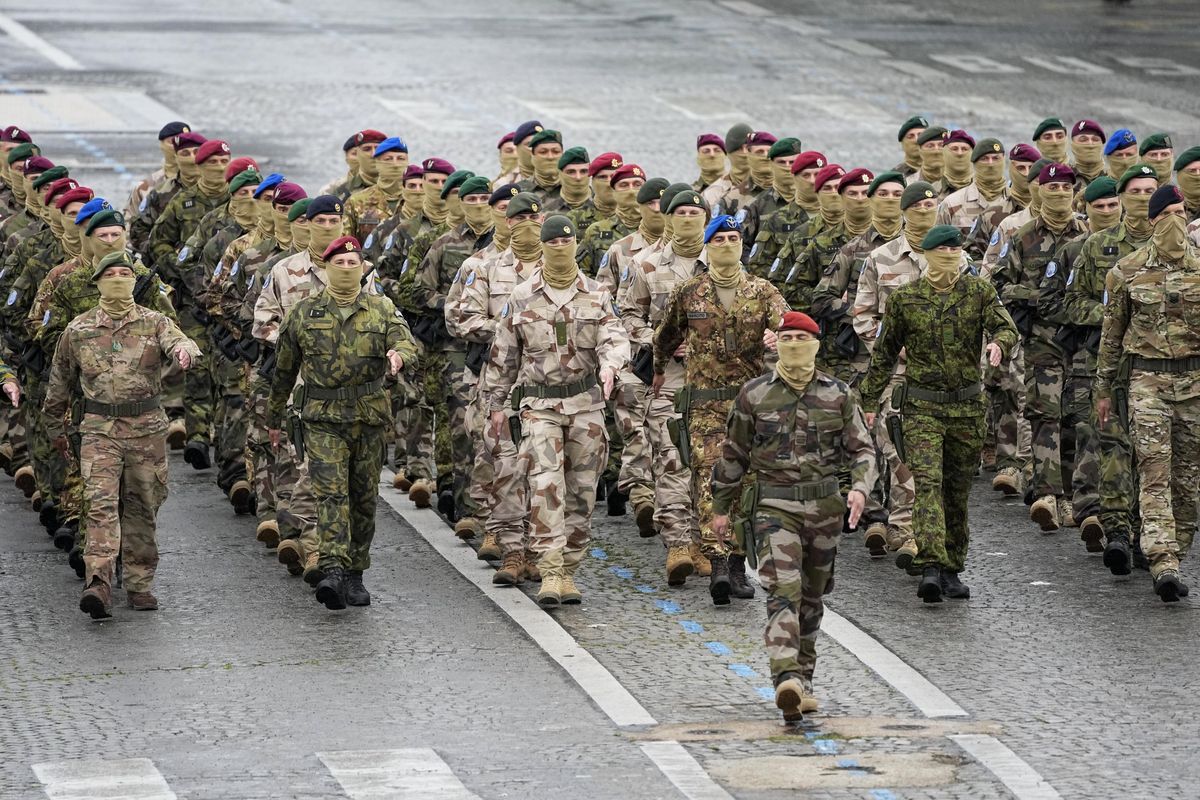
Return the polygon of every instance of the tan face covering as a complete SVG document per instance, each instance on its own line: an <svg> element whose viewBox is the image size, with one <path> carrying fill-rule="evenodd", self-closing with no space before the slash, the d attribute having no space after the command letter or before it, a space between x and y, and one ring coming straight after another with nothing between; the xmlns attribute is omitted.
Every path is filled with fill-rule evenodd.
<svg viewBox="0 0 1200 800"><path fill-rule="evenodd" d="M1089 143L1075 142L1073 139L1071 147L1075 162L1074 169L1089 180L1099 175L1104 168L1102 149L1104 144L1098 143Z"/></svg>
<svg viewBox="0 0 1200 800"><path fill-rule="evenodd" d="M10 178L8 182L13 192L15 198L20 205L24 205L26 197L26 183L21 175L15 170L11 170L10 174Z"/></svg>
<svg viewBox="0 0 1200 800"><path fill-rule="evenodd" d="M377 162L377 176L375 184L389 199L397 199L401 197L404 191L403 182L403 177L408 165L399 161Z"/></svg>
<svg viewBox="0 0 1200 800"><path fill-rule="evenodd" d="M773 186L778 193L780 197L790 200L795 195L795 177L791 172L789 167L772 161L772 180Z"/></svg>
<svg viewBox="0 0 1200 800"><path fill-rule="evenodd" d="M559 156L533 155L534 181L542 189L550 189L560 184L560 171L557 165Z"/></svg>
<svg viewBox="0 0 1200 800"><path fill-rule="evenodd" d="M534 176L534 166L532 150L527 145L518 145L517 152L518 165L520 174L523 179L528 179Z"/></svg>
<svg viewBox="0 0 1200 800"><path fill-rule="evenodd" d="M542 250L540 238L540 223L532 219L525 219L510 228L510 242L513 252L521 263L535 263L542 255Z"/></svg>
<svg viewBox="0 0 1200 800"><path fill-rule="evenodd" d="M818 212L820 207L818 196L812 181L804 178L798 174L794 176L794 195L796 203L804 210L812 215Z"/></svg>
<svg viewBox="0 0 1200 800"><path fill-rule="evenodd" d="M1003 194L1005 186L1004 167L1003 162L987 162L979 161L974 164L975 182L981 196L987 201L991 201L999 197Z"/></svg>
<svg viewBox="0 0 1200 800"><path fill-rule="evenodd" d="M889 241L899 235L901 223L900 198L886 197L875 195L870 200L872 219L872 223L878 233L884 238Z"/></svg>
<svg viewBox="0 0 1200 800"><path fill-rule="evenodd" d="M971 151L957 153L950 149L943 148L943 174L949 184L954 188L962 188L969 184L973 177L972 172Z"/></svg>
<svg viewBox="0 0 1200 800"><path fill-rule="evenodd" d="M590 186L590 179L585 175L581 177L573 177L565 173L561 173L561 195L563 199L570 208L575 208L581 205L589 199L591 193Z"/></svg>
<svg viewBox="0 0 1200 800"><path fill-rule="evenodd" d="M727 289L735 289L742 280L743 272L740 260L742 250L741 241L733 241L720 244L708 244L706 254L708 265L708 273L712 281L718 288Z"/></svg>
<svg viewBox="0 0 1200 800"><path fill-rule="evenodd" d="M439 225L446 221L448 213L446 203L441 197L442 186L437 186L427 181L423 187L422 211L435 225Z"/></svg>
<svg viewBox="0 0 1200 800"><path fill-rule="evenodd" d="M465 221L465 214L462 208L461 198L457 191L453 191L446 197L446 208L447 212L446 223L452 227L456 227Z"/></svg>
<svg viewBox="0 0 1200 800"><path fill-rule="evenodd" d="M293 237L292 223L287 220L288 212L276 209L272 206L271 212L272 228L271 232L265 235L274 237L276 241L282 248L290 247Z"/></svg>
<svg viewBox="0 0 1200 800"><path fill-rule="evenodd" d="M696 162L700 170L700 178L703 183L710 184L716 181L724 174L726 161L724 154L720 153L698 153L696 157Z"/></svg>
<svg viewBox="0 0 1200 800"><path fill-rule="evenodd" d="M199 166L199 176L198 187L201 193L208 197L215 197L228 192L228 186L224 178L224 172L227 166L210 159Z"/></svg>
<svg viewBox="0 0 1200 800"><path fill-rule="evenodd" d="M853 236L857 236L865 232L871 223L872 213L870 199L865 197L859 198L843 197L844 215L844 221L847 232Z"/></svg>
<svg viewBox="0 0 1200 800"><path fill-rule="evenodd" d="M123 231L118 238L111 242L106 242L94 237L89 237L95 261L98 261L110 253L124 251L127 247L127 236Z"/></svg>
<svg viewBox="0 0 1200 800"><path fill-rule="evenodd" d="M1069 222L1072 214L1073 194L1069 191L1040 192L1041 204L1039 215L1048 228L1057 233L1065 229Z"/></svg>
<svg viewBox="0 0 1200 800"><path fill-rule="evenodd" d="M1170 158L1154 160L1143 158L1143 163L1152 168L1156 173L1160 186L1165 185L1171 181L1172 173L1172 161Z"/></svg>
<svg viewBox="0 0 1200 800"><path fill-rule="evenodd" d="M169 138L159 142L161 152L163 156L163 169L165 177L170 178L175 178L178 174L178 164L173 146Z"/></svg>
<svg viewBox="0 0 1200 800"><path fill-rule="evenodd" d="M273 237L275 230L275 215L271 198L274 196L264 192L258 199L254 199L255 227L256 232L260 238Z"/></svg>
<svg viewBox="0 0 1200 800"><path fill-rule="evenodd" d="M288 224L290 227L291 240L290 244L292 249L298 252L306 250L309 246L311 226L307 220L302 217Z"/></svg>
<svg viewBox="0 0 1200 800"><path fill-rule="evenodd" d="M933 183L941 179L943 174L945 154L943 149L939 148L922 148L920 152L921 154L921 173L922 179L928 182Z"/></svg>
<svg viewBox="0 0 1200 800"><path fill-rule="evenodd" d="M1028 207L1032 199L1029 179L1027 175L1023 175L1015 167L1015 162L1010 162L1009 169L1009 175L1011 183L1010 188L1010 196L1023 208Z"/></svg>
<svg viewBox="0 0 1200 800"><path fill-rule="evenodd" d="M507 152L502 148L498 150L498 156L501 175L506 174L510 172L518 166L518 156L515 150Z"/></svg>
<svg viewBox="0 0 1200 800"><path fill-rule="evenodd" d="M55 238L61 241L63 234L63 226L62 215L55 209L49 209L47 215L47 222Z"/></svg>
<svg viewBox="0 0 1200 800"><path fill-rule="evenodd" d="M545 243L541 244L543 261L542 272L544 279L549 286L556 289L566 289L574 283L578 275L578 269L576 259L577 243L573 240L566 244L552 245Z"/></svg>
<svg viewBox="0 0 1200 800"><path fill-rule="evenodd" d="M196 185L200 178L200 168L195 161L195 152L193 151L190 155L186 155L177 154L177 162L179 173L179 180L184 186L189 187Z"/></svg>
<svg viewBox="0 0 1200 800"><path fill-rule="evenodd" d="M367 152L358 151L359 175L368 185L373 185L377 182L379 173L379 162L374 158L373 151Z"/></svg>
<svg viewBox="0 0 1200 800"><path fill-rule="evenodd" d="M132 311L134 306L133 295L135 280L134 276L124 277L116 277L102 276L97 283L100 296L99 306L111 319L116 320L122 319Z"/></svg>
<svg viewBox="0 0 1200 800"><path fill-rule="evenodd" d="M490 208L491 217L494 227L493 241L498 249L502 250L506 249L510 246L511 236L511 232L506 222L505 216L504 212L494 208Z"/></svg>
<svg viewBox="0 0 1200 800"><path fill-rule="evenodd" d="M601 178L597 177L591 181L594 197L594 202L601 215L610 216L617 212L617 199L608 177Z"/></svg>
<svg viewBox="0 0 1200 800"><path fill-rule="evenodd" d="M82 232L79 226L75 225L72 218L67 217L63 215L63 229L62 244L65 251L72 257L77 257L81 254L82 240Z"/></svg>
<svg viewBox="0 0 1200 800"><path fill-rule="evenodd" d="M945 251L936 249L927 251L924 254L928 267L925 277L937 292L944 293L952 289L961 277L962 273L960 269L961 261L961 249L957 248L949 251Z"/></svg>
<svg viewBox="0 0 1200 800"><path fill-rule="evenodd" d="M357 299L361 291L361 283L363 274L361 266L349 267L326 265L325 273L327 282L326 291L334 300L337 305L343 307L353 304Z"/></svg>
<svg viewBox="0 0 1200 800"><path fill-rule="evenodd" d="M798 393L803 391L811 381L815 373L815 360L820 347L820 342L817 338L803 340L780 340L777 344L778 362L776 366L776 372L787 385Z"/></svg>
<svg viewBox="0 0 1200 800"><path fill-rule="evenodd" d="M462 204L465 221L474 234L481 235L493 226L492 211L490 206L486 203Z"/></svg>
<svg viewBox="0 0 1200 800"><path fill-rule="evenodd" d="M81 262L85 268L91 268L94 264L94 256L93 252L92 241L90 237L82 236L82 231L80 231L80 258Z"/></svg>
<svg viewBox="0 0 1200 800"><path fill-rule="evenodd" d="M1030 201L1027 209L1035 216L1039 213L1041 205L1040 192L1040 184L1035 181L1029 182L1030 196Z"/></svg>
<svg viewBox="0 0 1200 800"><path fill-rule="evenodd" d="M1130 168L1138 163L1138 156L1135 152L1125 154L1121 154L1115 153L1106 157L1109 175L1115 180L1119 180L1122 175Z"/></svg>
<svg viewBox="0 0 1200 800"><path fill-rule="evenodd" d="M703 239L706 222L704 216L673 216L671 242L673 251L686 258L697 258L703 248Z"/></svg>
<svg viewBox="0 0 1200 800"><path fill-rule="evenodd" d="M843 199L841 195L835 191L822 191L817 193L820 210L820 216L827 226L835 226L843 220L844 214Z"/></svg>
<svg viewBox="0 0 1200 800"><path fill-rule="evenodd" d="M920 168L922 163L920 146L915 138L910 139L906 138L901 141L904 154L905 165L912 170L916 170Z"/></svg>
<svg viewBox="0 0 1200 800"><path fill-rule="evenodd" d="M928 232L933 226L936 216L936 208L919 208L914 205L903 211L904 225L903 231L907 242L912 249L918 252L922 252L921 243Z"/></svg>
<svg viewBox="0 0 1200 800"><path fill-rule="evenodd" d="M734 183L741 184L750 176L750 157L747 149L743 148L734 151L728 154L728 158L730 163L730 176Z"/></svg>
<svg viewBox="0 0 1200 800"><path fill-rule="evenodd" d="M666 224L666 216L659 210L648 203L638 206L640 216L639 225L639 231L647 241L656 241L664 235Z"/></svg>
<svg viewBox="0 0 1200 800"><path fill-rule="evenodd" d="M339 220L335 226L327 227L313 224L311 220L308 227L309 235L308 250L310 255L315 263L323 263L323 255L325 251L333 241L343 236L344 221Z"/></svg>
<svg viewBox="0 0 1200 800"><path fill-rule="evenodd" d="M765 190L772 188L773 178L772 165L766 153L756 153L750 152L748 158L751 180L758 187Z"/></svg>
<svg viewBox="0 0 1200 800"><path fill-rule="evenodd" d="M1101 211L1095 208L1093 204L1088 204L1086 208L1090 230L1094 233L1111 227L1117 224L1120 220L1121 210L1119 205L1114 209L1110 211Z"/></svg>
<svg viewBox="0 0 1200 800"><path fill-rule="evenodd" d="M403 190L403 203L401 209L401 216L405 219L410 219L416 216L419 210L423 207L424 197L424 192L423 187L406 187Z"/></svg>
<svg viewBox="0 0 1200 800"><path fill-rule="evenodd" d="M355 148L345 152L345 160L347 164L349 176L356 177L360 175L359 160L358 152Z"/></svg>
<svg viewBox="0 0 1200 800"><path fill-rule="evenodd" d="M1186 206L1190 208L1195 208L1200 207L1200 174L1184 171L1179 171L1176 176L1178 184L1184 196Z"/></svg>
<svg viewBox="0 0 1200 800"><path fill-rule="evenodd" d="M637 196L639 189L622 189L614 193L616 205L616 214L623 225L627 227L636 227L641 223L642 213L637 201Z"/></svg>
<svg viewBox="0 0 1200 800"><path fill-rule="evenodd" d="M1064 163L1067 157L1067 144L1066 140L1051 141L1044 139L1039 139L1036 146L1043 156L1058 163Z"/></svg>
<svg viewBox="0 0 1200 800"><path fill-rule="evenodd" d="M1179 263L1185 255L1187 243L1186 220L1182 216L1175 214L1160 217L1153 225L1153 243L1158 253L1162 258L1171 263Z"/></svg>
<svg viewBox="0 0 1200 800"><path fill-rule="evenodd" d="M230 214L243 230L248 230L257 225L259 217L255 199L249 196L236 196L231 198L228 205Z"/></svg>

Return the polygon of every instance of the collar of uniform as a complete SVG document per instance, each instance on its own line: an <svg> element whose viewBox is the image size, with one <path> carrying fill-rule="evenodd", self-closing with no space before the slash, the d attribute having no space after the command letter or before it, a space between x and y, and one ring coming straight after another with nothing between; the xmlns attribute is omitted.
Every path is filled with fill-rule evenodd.
<svg viewBox="0 0 1200 800"><path fill-rule="evenodd" d="M543 275L539 268L530 279L532 283L531 289L536 292L545 292L548 288ZM575 290L580 293L585 293L589 290L586 284L586 277L582 271L578 271L574 286ZM541 266L540 258L537 265Z"/></svg>
<svg viewBox="0 0 1200 800"><path fill-rule="evenodd" d="M318 296L320 297L319 304L332 312L338 308L334 299L328 292L323 292ZM352 305L357 309L366 309L366 301L367 291L364 285Z"/></svg>
<svg viewBox="0 0 1200 800"><path fill-rule="evenodd" d="M818 369L814 371L812 380L805 386L805 393L815 382L832 385L835 379ZM776 369L772 368L768 375L768 382L773 383L779 383L794 393L794 391L782 378Z"/></svg>
<svg viewBox="0 0 1200 800"><path fill-rule="evenodd" d="M113 330L117 330L131 322L141 319L143 315L140 306L135 304L130 313L126 315L119 320L114 320L101 308L97 305L97 325L100 327L110 328Z"/></svg>
<svg viewBox="0 0 1200 800"><path fill-rule="evenodd" d="M1067 222L1067 227L1063 229L1062 233L1075 232L1083 232L1086 228L1086 224L1073 214ZM1044 220L1041 215L1035 215L1033 220L1035 228L1053 233L1046 225ZM1058 236L1063 234L1054 234Z"/></svg>

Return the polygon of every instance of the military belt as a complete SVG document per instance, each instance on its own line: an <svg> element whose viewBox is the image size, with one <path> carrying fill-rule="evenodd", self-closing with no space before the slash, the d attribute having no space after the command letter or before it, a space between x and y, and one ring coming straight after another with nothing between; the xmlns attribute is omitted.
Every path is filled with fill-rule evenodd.
<svg viewBox="0 0 1200 800"><path fill-rule="evenodd" d="M952 392L926 390L909 384L907 388L907 398L937 403L949 403L965 401L980 395L982 391L982 385L978 383Z"/></svg>
<svg viewBox="0 0 1200 800"><path fill-rule="evenodd" d="M113 404L103 403L89 399L84 401L84 412L112 418L125 417L134 417L161 408L161 402L158 395L140 400Z"/></svg>
<svg viewBox="0 0 1200 800"><path fill-rule="evenodd" d="M832 495L839 492L839 485L836 477L829 477L819 481L788 486L759 483L759 498L798 501L818 500Z"/></svg>
<svg viewBox="0 0 1200 800"><path fill-rule="evenodd" d="M727 386L714 389L691 389L689 397L689 409L706 402L730 400L735 399L741 387L733 386Z"/></svg>
<svg viewBox="0 0 1200 800"><path fill-rule="evenodd" d="M1132 360L1132 368L1140 371L1170 373L1181 373L1200 370L1200 357L1192 357L1176 359L1158 358L1146 358L1139 356L1134 356Z"/></svg>
<svg viewBox="0 0 1200 800"><path fill-rule="evenodd" d="M592 374L571 383L556 385L525 384L521 387L524 397L533 397L543 399L565 399L585 392L597 385L597 377Z"/></svg>
<svg viewBox="0 0 1200 800"><path fill-rule="evenodd" d="M305 384L305 398L326 401L344 401L353 400L373 394L383 389L384 379L380 378L365 384L357 384L336 389L316 387L310 384Z"/></svg>

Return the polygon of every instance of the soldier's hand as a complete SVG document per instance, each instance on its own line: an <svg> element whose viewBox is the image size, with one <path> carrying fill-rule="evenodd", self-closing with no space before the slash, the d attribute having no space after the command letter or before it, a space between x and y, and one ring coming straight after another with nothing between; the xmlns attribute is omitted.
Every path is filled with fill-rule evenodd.
<svg viewBox="0 0 1200 800"><path fill-rule="evenodd" d="M396 350L389 350L386 355L389 362L389 375L394 376L398 374L402 369L404 365L403 357Z"/></svg>
<svg viewBox="0 0 1200 800"><path fill-rule="evenodd" d="M673 354L673 357L681 359L686 359L688 350L686 342L679 345L675 350Z"/></svg>
<svg viewBox="0 0 1200 800"><path fill-rule="evenodd" d="M986 352L988 357L988 363L994 368L999 367L1002 360L1003 354L999 345L995 343L989 343L986 348Z"/></svg>
<svg viewBox="0 0 1200 800"><path fill-rule="evenodd" d="M665 382L665 374L656 374L653 376L652 385L652 390L655 397L658 397Z"/></svg>
<svg viewBox="0 0 1200 800"><path fill-rule="evenodd" d="M712 520L712 530L714 535L718 541L723 544L727 542L727 538L729 531L729 519L728 515L715 515Z"/></svg>
<svg viewBox="0 0 1200 800"><path fill-rule="evenodd" d="M66 436L58 436L53 441L53 445L57 452L64 458L69 458L69 443Z"/></svg>
<svg viewBox="0 0 1200 800"><path fill-rule="evenodd" d="M9 399L13 407L16 408L19 406L21 395L21 389L18 383L14 380L3 382L3 389L4 393Z"/></svg>
<svg viewBox="0 0 1200 800"><path fill-rule="evenodd" d="M869 430L873 429L875 425L877 414L873 412L869 412L865 414L865 418L866 424Z"/></svg>
<svg viewBox="0 0 1200 800"><path fill-rule="evenodd" d="M493 411L490 416L493 438L497 441L501 440L503 434L508 421L507 416L504 411Z"/></svg>
<svg viewBox="0 0 1200 800"><path fill-rule="evenodd" d="M272 449L277 449L280 447L282 439L282 434L281 429L275 428L271 428L268 432L270 442Z"/></svg>
<svg viewBox="0 0 1200 800"><path fill-rule="evenodd" d="M610 368L605 368L600 371L600 377L604 399L608 399L612 396L615 380L615 372Z"/></svg>
<svg viewBox="0 0 1200 800"><path fill-rule="evenodd" d="M768 328L769 329L764 330L763 337L763 343L766 348L773 351L776 349L777 341L777 335L775 331Z"/></svg>
<svg viewBox="0 0 1200 800"><path fill-rule="evenodd" d="M179 366L183 371L189 369L192 363L192 356L191 354L184 345L178 345L174 352L174 356Z"/></svg>
<svg viewBox="0 0 1200 800"><path fill-rule="evenodd" d="M1096 405L1096 409L1098 420L1102 426L1107 425L1112 406L1111 398L1105 397L1097 398Z"/></svg>
<svg viewBox="0 0 1200 800"><path fill-rule="evenodd" d="M847 522L850 529L856 528L865 506L866 498L862 493L856 490L851 490L847 496L847 507L849 514Z"/></svg>

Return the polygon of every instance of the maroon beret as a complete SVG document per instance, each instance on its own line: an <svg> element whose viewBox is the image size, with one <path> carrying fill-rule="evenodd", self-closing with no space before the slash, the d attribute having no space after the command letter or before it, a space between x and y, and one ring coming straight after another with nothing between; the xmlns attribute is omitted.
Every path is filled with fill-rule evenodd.
<svg viewBox="0 0 1200 800"><path fill-rule="evenodd" d="M1099 136L1102 142L1106 142L1107 138L1105 133L1101 127L1096 121L1088 119L1078 120L1072 127L1071 134L1072 138L1077 135L1088 133Z"/></svg>
<svg viewBox="0 0 1200 800"><path fill-rule="evenodd" d="M94 198L94 193L89 187L78 186L59 195L55 203L55 207L61 211L69 204L75 202L87 202Z"/></svg>
<svg viewBox="0 0 1200 800"><path fill-rule="evenodd" d="M623 165L624 161L621 154L614 152L605 152L595 157L589 164L589 177L594 177L604 170L609 169L618 169Z"/></svg>
<svg viewBox="0 0 1200 800"><path fill-rule="evenodd" d="M344 236L333 241L322 254L322 260L327 261L340 252L355 252L362 253L362 248L360 242L353 236Z"/></svg>
<svg viewBox="0 0 1200 800"><path fill-rule="evenodd" d="M43 156L35 156L25 160L22 169L24 174L38 173L39 174L53 168L55 165L51 160Z"/></svg>
<svg viewBox="0 0 1200 800"><path fill-rule="evenodd" d="M444 159L438 158L429 158L424 161L422 165L425 173L433 172L443 174L448 176L455 172L455 168L451 163Z"/></svg>
<svg viewBox="0 0 1200 800"><path fill-rule="evenodd" d="M212 157L219 155L230 155L231 151L227 142L223 140L215 139L204 142L199 148L196 154L195 160L197 164L202 164Z"/></svg>
<svg viewBox="0 0 1200 800"><path fill-rule="evenodd" d="M3 128L0 132L0 142L7 143L28 143L32 141L30 136L27 132L14 125Z"/></svg>
<svg viewBox="0 0 1200 800"><path fill-rule="evenodd" d="M770 133L765 131L754 131L746 138L746 146L773 145L778 141L777 137Z"/></svg>
<svg viewBox="0 0 1200 800"><path fill-rule="evenodd" d="M1065 164L1059 163L1051 163L1044 166L1037 177L1038 183L1043 186L1053 182L1073 184L1076 176L1072 168Z"/></svg>
<svg viewBox="0 0 1200 800"><path fill-rule="evenodd" d="M43 204L50 205L52 200L62 193L78 188L79 184L75 179L68 177L64 177L53 181L47 186L43 196Z"/></svg>
<svg viewBox="0 0 1200 800"><path fill-rule="evenodd" d="M964 143L974 148L976 141L968 132L962 129L955 129L949 133L943 141L944 146L956 142Z"/></svg>
<svg viewBox="0 0 1200 800"><path fill-rule="evenodd" d="M794 161L791 167L791 173L796 174L806 169L815 168L822 168L828 163L826 157L820 152L814 150L800 153Z"/></svg>
<svg viewBox="0 0 1200 800"><path fill-rule="evenodd" d="M625 163L616 169L609 179L610 186L615 187L617 183L623 179L632 178L640 178L645 180L645 173L639 165L631 163Z"/></svg>
<svg viewBox="0 0 1200 800"><path fill-rule="evenodd" d="M874 174L865 168L855 168L847 172L838 182L838 193L853 185L858 185L869 186L874 178Z"/></svg>
<svg viewBox="0 0 1200 800"><path fill-rule="evenodd" d="M1023 162L1034 163L1042 158L1040 151L1030 144L1026 143L1018 143L1011 148L1008 154L1009 160Z"/></svg>
<svg viewBox="0 0 1200 800"><path fill-rule="evenodd" d="M497 144L497 150L507 143L510 143L514 141L515 135L515 131L510 131L500 138Z"/></svg>
<svg viewBox="0 0 1200 800"><path fill-rule="evenodd" d="M385 134L375 129L364 129L355 134L354 139L358 145L370 143L379 144L389 137Z"/></svg>
<svg viewBox="0 0 1200 800"><path fill-rule="evenodd" d="M1178 187L1173 184L1168 184L1158 188L1151 197L1148 204L1148 219L1155 220L1167 208L1172 205L1184 202L1185 198Z"/></svg>
<svg viewBox="0 0 1200 800"><path fill-rule="evenodd" d="M846 173L843 167L837 164L828 164L819 171L814 180L814 189L819 192L825 184L832 180L840 180Z"/></svg>
<svg viewBox="0 0 1200 800"><path fill-rule="evenodd" d="M187 148L194 147L198 147L204 144L207 140L205 137L193 131L186 131L174 137L173 142L173 146L176 151Z"/></svg>
<svg viewBox="0 0 1200 800"><path fill-rule="evenodd" d="M793 311L786 311L783 316L780 324L778 328L779 331L794 330L806 331L816 335L820 334L820 328L817 322L811 317L803 312Z"/></svg>
<svg viewBox="0 0 1200 800"><path fill-rule="evenodd" d="M306 191L297 183L284 181L277 185L272 202L274 204L289 206L297 201L307 197Z"/></svg>
<svg viewBox="0 0 1200 800"><path fill-rule="evenodd" d="M714 145L718 147L725 153L726 149L724 138L714 133L706 133L697 136L696 147L698 149L703 146L708 145Z"/></svg>
<svg viewBox="0 0 1200 800"><path fill-rule="evenodd" d="M247 169L252 168L258 171L258 164L253 158L247 157L240 157L232 159L225 171L224 176L226 182L230 182L234 177Z"/></svg>
<svg viewBox="0 0 1200 800"><path fill-rule="evenodd" d="M425 172L420 164L410 164L406 169L402 180L406 182L409 180L416 178L423 178Z"/></svg>

